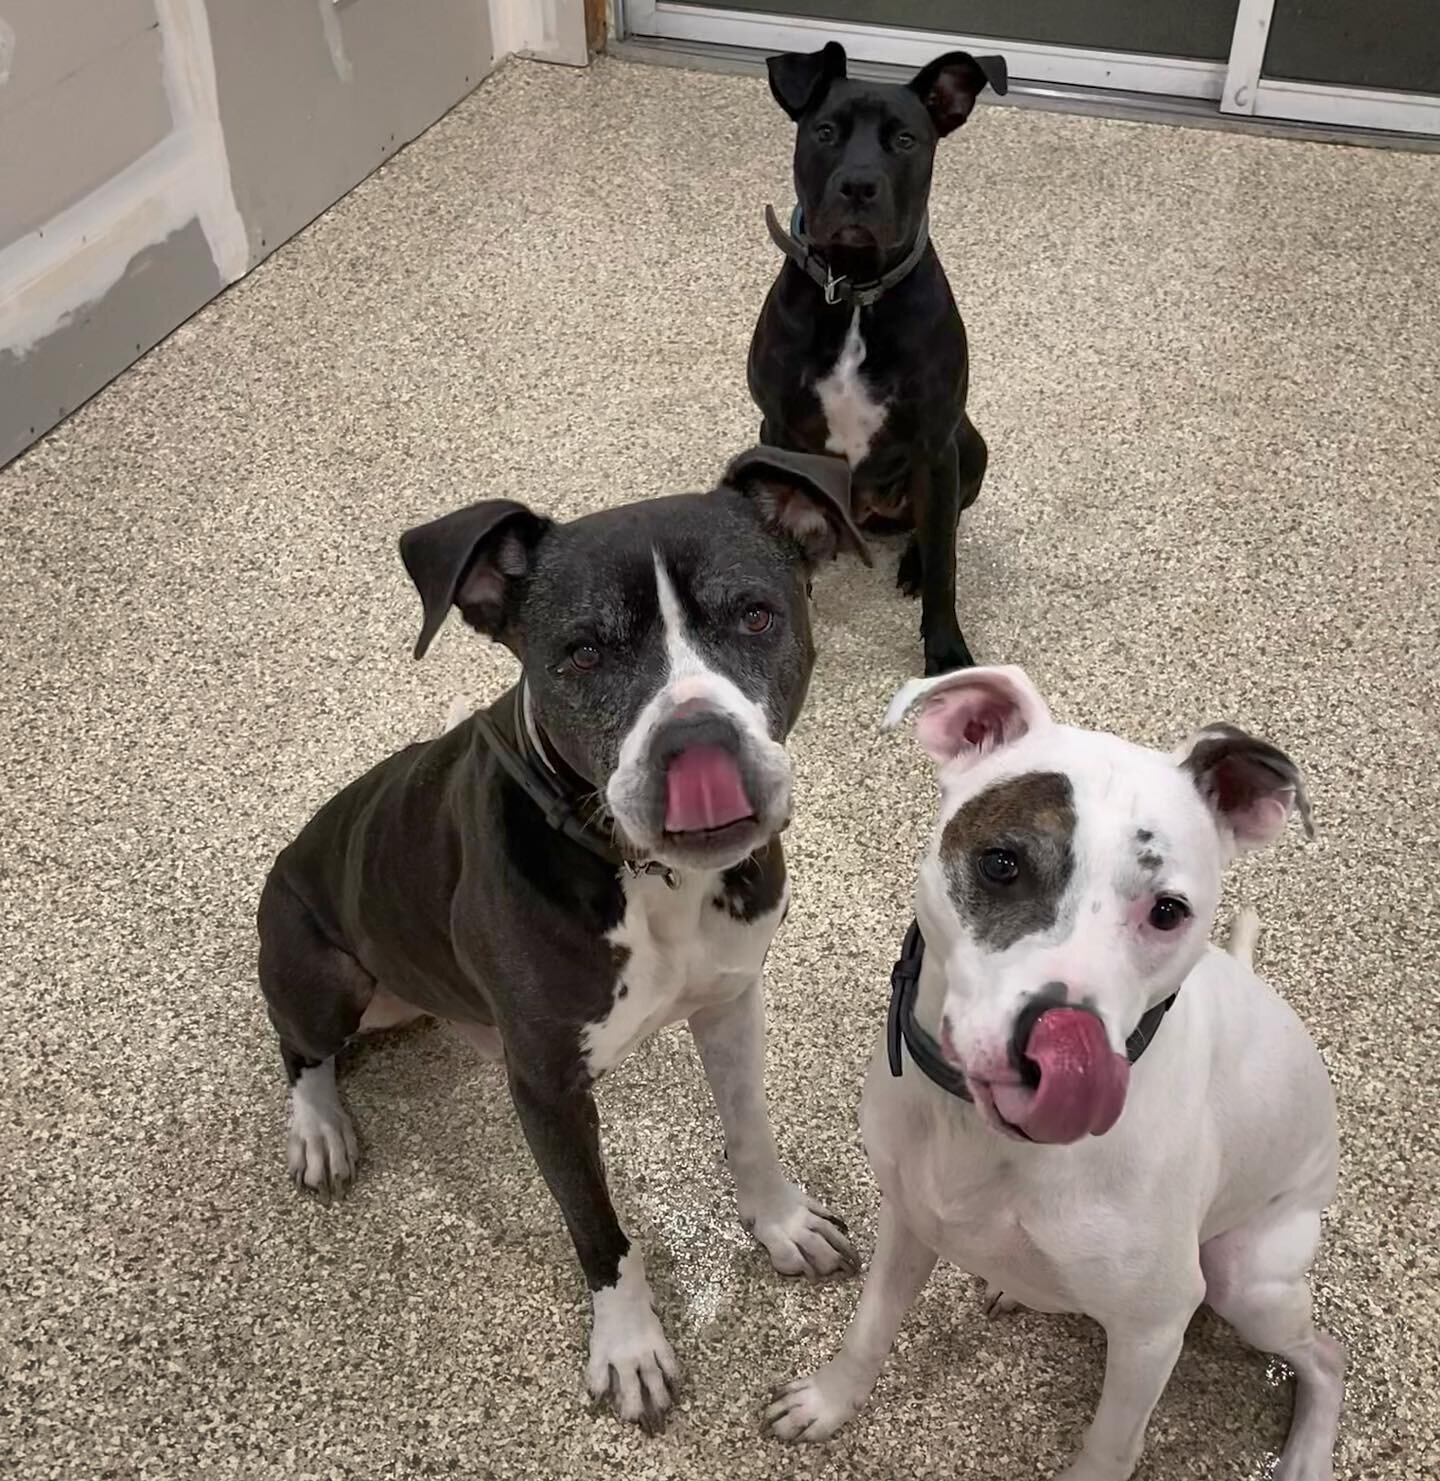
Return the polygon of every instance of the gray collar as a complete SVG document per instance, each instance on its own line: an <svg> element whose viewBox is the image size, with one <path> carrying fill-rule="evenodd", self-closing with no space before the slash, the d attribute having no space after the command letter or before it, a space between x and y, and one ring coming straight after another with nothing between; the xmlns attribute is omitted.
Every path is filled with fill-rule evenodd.
<svg viewBox="0 0 1440 1481"><path fill-rule="evenodd" d="M678 889L682 880L676 870L658 860L632 860L615 847L606 831L596 827L596 814L557 771L531 709L527 683L522 679L514 707L513 733L507 737L484 709L476 710L471 718L497 762L540 810L548 826L601 859L633 876L654 875L662 877L669 888Z"/></svg>
<svg viewBox="0 0 1440 1481"><path fill-rule="evenodd" d="M863 283L854 283L846 277L836 277L829 265L804 235L802 214L798 203L792 213L789 232L781 227L772 206L766 205L765 218L769 233L779 249L822 289L827 304L845 303L860 308L871 306L910 273L922 258L929 243L928 214L923 217L913 245L901 263L880 277Z"/></svg>

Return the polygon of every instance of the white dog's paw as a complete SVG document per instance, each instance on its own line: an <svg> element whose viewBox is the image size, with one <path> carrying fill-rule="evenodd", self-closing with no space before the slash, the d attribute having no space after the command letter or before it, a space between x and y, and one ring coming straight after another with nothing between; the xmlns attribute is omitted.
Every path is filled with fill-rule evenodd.
<svg viewBox="0 0 1440 1481"><path fill-rule="evenodd" d="M994 1320L1019 1308L1020 1304L1016 1299L1008 1296L1000 1288L987 1281L982 1298L982 1308L987 1319Z"/></svg>
<svg viewBox="0 0 1440 1481"><path fill-rule="evenodd" d="M303 1069L291 1091L287 1146L287 1167L297 1187L317 1193L324 1203L345 1190L358 1167L358 1145L353 1126L339 1099L335 1085L334 1060Z"/></svg>
<svg viewBox="0 0 1440 1481"><path fill-rule="evenodd" d="M868 1388L846 1375L836 1362L832 1362L808 1377L797 1379L774 1390L763 1418L763 1431L776 1438L790 1442L818 1443L829 1439L859 1411L868 1396Z"/></svg>
<svg viewBox="0 0 1440 1481"><path fill-rule="evenodd" d="M850 1276L859 1272L860 1262L845 1223L795 1185L787 1182L776 1196L762 1204L741 1208L742 1223L767 1250L774 1267L781 1274L814 1279L839 1273Z"/></svg>
<svg viewBox="0 0 1440 1481"><path fill-rule="evenodd" d="M621 1420L639 1424L647 1434L662 1430L679 1376L678 1361L652 1305L652 1297L639 1253L633 1250L622 1259L617 1284L593 1292L593 1320L586 1371L587 1389L594 1400L608 1400Z"/></svg>
<svg viewBox="0 0 1440 1481"><path fill-rule="evenodd" d="M1130 1470L1108 1467L1081 1454L1071 1465L1055 1476L1054 1481L1125 1481L1130 1474Z"/></svg>

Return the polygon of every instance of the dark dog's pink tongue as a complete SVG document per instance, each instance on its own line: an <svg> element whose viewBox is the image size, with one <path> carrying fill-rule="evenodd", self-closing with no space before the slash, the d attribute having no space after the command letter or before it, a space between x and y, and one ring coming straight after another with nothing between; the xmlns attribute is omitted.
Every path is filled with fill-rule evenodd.
<svg viewBox="0 0 1440 1481"><path fill-rule="evenodd" d="M1080 1009L1059 1007L1046 1011L1036 1020L1023 1054L1039 1070L1039 1085L1033 1090L1017 1085L995 1085L993 1099L1002 1116L1036 1142L1069 1143L1088 1135L1103 1135L1116 1123L1124 1107L1130 1067L1127 1059L1111 1050L1102 1024L1094 1014Z"/></svg>
<svg viewBox="0 0 1440 1481"><path fill-rule="evenodd" d="M696 745L680 753L669 764L666 776L666 801L665 832L680 833L720 828L752 815L754 811L745 789L736 758L724 748L711 745Z"/></svg>

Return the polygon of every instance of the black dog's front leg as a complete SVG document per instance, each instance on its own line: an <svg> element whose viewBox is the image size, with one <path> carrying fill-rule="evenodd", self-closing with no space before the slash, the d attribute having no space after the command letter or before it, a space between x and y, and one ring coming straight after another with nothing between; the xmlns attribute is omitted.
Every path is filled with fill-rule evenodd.
<svg viewBox="0 0 1440 1481"><path fill-rule="evenodd" d="M911 501L915 522L914 549L917 553L921 602L921 631L926 675L934 675L974 664L956 616L956 543L958 519L962 505L962 460L953 441L939 458L917 470L911 486ZM982 441L979 475L973 478L975 489L965 489L972 500L984 467ZM908 550L901 571L901 585L905 585L910 554ZM967 456L965 473L972 473Z"/></svg>
<svg viewBox="0 0 1440 1481"><path fill-rule="evenodd" d="M592 1324L586 1373L587 1388L595 1399L609 1397L620 1417L653 1432L661 1427L679 1371L675 1356L656 1314L641 1252L632 1246L620 1225L607 1188L600 1145L598 1111L589 1090L554 1090L511 1072L510 1088L527 1142L567 1224L592 1297Z"/></svg>

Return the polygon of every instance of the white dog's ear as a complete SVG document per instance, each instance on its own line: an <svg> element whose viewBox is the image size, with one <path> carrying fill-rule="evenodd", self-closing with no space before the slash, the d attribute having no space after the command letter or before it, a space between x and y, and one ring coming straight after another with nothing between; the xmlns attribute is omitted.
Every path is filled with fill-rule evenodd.
<svg viewBox="0 0 1440 1481"><path fill-rule="evenodd" d="M1204 727L1174 754L1178 764L1193 777L1197 788L1223 828L1233 836L1238 851L1256 850L1273 842L1283 830L1293 810L1298 812L1308 837L1314 837L1311 810L1297 765L1280 749L1233 726L1219 723Z"/></svg>
<svg viewBox="0 0 1440 1481"><path fill-rule="evenodd" d="M931 678L910 680L895 694L883 722L886 729L896 728L917 705L921 706L915 729L918 742L938 764L972 764L986 754L1015 741L1032 730L1053 723L1047 706L1023 670L1017 667L990 667L956 670Z"/></svg>

